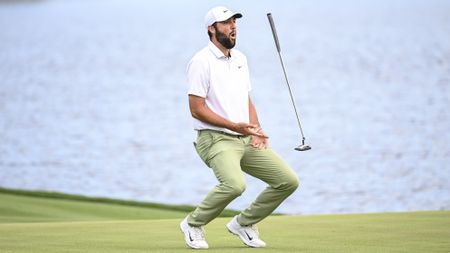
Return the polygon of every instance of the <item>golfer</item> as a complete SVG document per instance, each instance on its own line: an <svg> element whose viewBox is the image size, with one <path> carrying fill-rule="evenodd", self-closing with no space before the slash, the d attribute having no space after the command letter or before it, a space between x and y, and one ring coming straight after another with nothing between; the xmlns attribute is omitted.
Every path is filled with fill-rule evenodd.
<svg viewBox="0 0 450 253"><path fill-rule="evenodd" d="M239 51L234 49L237 35L236 19L241 18L242 14L233 12L227 8L222 6L213 8L206 14L205 23L210 41L207 46L194 55L187 67L187 71L189 106L198 135L195 146L198 154L207 166L211 168L219 182L207 195L197 208L182 221L180 226L188 246L195 249L208 248L203 227L217 217L230 202L242 194L246 186L244 172L267 183L267 187L249 207L233 218L226 226L229 232L238 236L243 243L250 247L265 247L266 243L260 239L256 224L272 213L285 199L295 191L299 184L298 178L293 170L269 147L268 138L260 126L255 108L250 98L249 94L251 87L246 57Z"/></svg>

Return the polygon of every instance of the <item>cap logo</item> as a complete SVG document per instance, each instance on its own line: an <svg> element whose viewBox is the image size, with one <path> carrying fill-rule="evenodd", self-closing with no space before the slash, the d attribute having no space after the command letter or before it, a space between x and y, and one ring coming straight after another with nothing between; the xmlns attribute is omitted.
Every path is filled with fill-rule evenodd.
<svg viewBox="0 0 450 253"><path fill-rule="evenodd" d="M228 10L224 10L223 13L229 12L228 11Z"/></svg>

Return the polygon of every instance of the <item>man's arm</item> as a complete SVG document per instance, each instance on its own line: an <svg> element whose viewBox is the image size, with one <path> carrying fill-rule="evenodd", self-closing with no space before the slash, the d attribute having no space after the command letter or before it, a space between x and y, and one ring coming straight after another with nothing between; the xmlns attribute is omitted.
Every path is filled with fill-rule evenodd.
<svg viewBox="0 0 450 253"><path fill-rule="evenodd" d="M266 137L264 133L259 133L259 127L251 122L249 124L241 122L232 122L220 116L207 107L205 102L205 98L193 95L189 95L189 105L192 116L197 119L203 122L219 127L226 128L232 131L246 135L253 135L262 137Z"/></svg>

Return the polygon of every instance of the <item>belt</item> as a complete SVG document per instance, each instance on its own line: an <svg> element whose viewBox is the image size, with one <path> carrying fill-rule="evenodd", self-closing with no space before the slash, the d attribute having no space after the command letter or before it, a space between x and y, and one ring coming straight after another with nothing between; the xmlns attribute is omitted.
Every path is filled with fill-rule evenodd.
<svg viewBox="0 0 450 253"><path fill-rule="evenodd" d="M237 135L233 134L218 130L206 129L202 129L200 130L196 130L198 131L198 135L200 135L202 131L203 132L211 132L221 134L232 137L236 138L245 137L244 135Z"/></svg>

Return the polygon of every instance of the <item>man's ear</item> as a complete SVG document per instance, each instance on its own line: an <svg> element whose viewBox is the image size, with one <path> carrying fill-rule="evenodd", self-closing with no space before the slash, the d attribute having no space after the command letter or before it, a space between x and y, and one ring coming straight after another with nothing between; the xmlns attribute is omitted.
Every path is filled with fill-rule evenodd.
<svg viewBox="0 0 450 253"><path fill-rule="evenodd" d="M208 31L213 34L215 34L216 30L215 32L215 28L214 25L210 25L212 26L208 26Z"/></svg>

